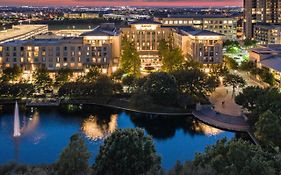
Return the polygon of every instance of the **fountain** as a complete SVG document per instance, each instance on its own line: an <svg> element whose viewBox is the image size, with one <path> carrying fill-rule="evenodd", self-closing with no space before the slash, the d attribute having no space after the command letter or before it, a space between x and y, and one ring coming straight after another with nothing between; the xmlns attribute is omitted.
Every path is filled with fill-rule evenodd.
<svg viewBox="0 0 281 175"><path fill-rule="evenodd" d="M14 132L13 136L15 137L19 137L21 135L20 131L20 127L19 114L18 104L16 100L15 106L14 119Z"/></svg>

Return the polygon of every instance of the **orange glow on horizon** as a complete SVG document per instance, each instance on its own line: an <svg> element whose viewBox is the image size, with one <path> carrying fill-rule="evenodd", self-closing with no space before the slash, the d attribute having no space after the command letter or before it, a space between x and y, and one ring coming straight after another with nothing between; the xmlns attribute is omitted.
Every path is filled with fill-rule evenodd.
<svg viewBox="0 0 281 175"><path fill-rule="evenodd" d="M17 5L21 6L25 5L34 6L53 6L57 5L62 6L203 6L207 7L214 6L242 6L242 0L235 0L231 1L227 0L223 1L203 2L199 2L194 0L188 2L184 1L169 1L171 2L163 1L156 1L150 2L139 0L133 1L127 2L129 1L121 1L123 0L113 1L85 0L60 0L62 1L54 0L47 0L49 1L41 0L23 0L25 1L19 0L1 0L0 5Z"/></svg>

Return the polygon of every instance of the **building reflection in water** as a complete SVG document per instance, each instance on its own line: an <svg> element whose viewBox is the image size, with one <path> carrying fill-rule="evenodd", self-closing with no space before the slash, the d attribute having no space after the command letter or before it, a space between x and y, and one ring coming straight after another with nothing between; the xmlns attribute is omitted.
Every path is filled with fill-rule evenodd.
<svg viewBox="0 0 281 175"><path fill-rule="evenodd" d="M38 125L40 120L39 114L36 110L36 112L28 117L25 116L23 120L23 127L21 129L21 133L26 134L24 135L29 134L36 130L36 129Z"/></svg>
<svg viewBox="0 0 281 175"><path fill-rule="evenodd" d="M201 132L208 136L214 136L219 134L223 132L222 130L215 128L200 122L193 121L195 128L195 129L197 132Z"/></svg>
<svg viewBox="0 0 281 175"><path fill-rule="evenodd" d="M117 119L118 115L116 114L112 115L111 115L108 122L102 122L98 121L101 120L96 116L91 116L83 122L81 129L82 131L86 136L88 138L95 141L99 139L103 139L110 135L112 133L117 129Z"/></svg>

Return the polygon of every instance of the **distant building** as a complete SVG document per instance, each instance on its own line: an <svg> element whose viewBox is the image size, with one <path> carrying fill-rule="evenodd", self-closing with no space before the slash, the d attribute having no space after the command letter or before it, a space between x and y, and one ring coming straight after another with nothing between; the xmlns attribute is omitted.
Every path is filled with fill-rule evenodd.
<svg viewBox="0 0 281 175"><path fill-rule="evenodd" d="M11 41L16 40L23 40L31 38L37 35L47 33L48 31L48 25L16 25L11 28L12 29L4 30L0 31L0 44L2 43Z"/></svg>
<svg viewBox="0 0 281 175"><path fill-rule="evenodd" d="M260 24L256 24L254 27L254 36L255 40L259 42L261 44L281 44L281 24L266 24L262 23Z"/></svg>
<svg viewBox="0 0 281 175"><path fill-rule="evenodd" d="M236 40L237 38L237 22L239 19L235 16L214 15L169 15L168 17L164 17L164 18L160 17L156 17L155 20L163 24L163 26L191 26L198 29L204 30L208 30L214 32L219 33L224 35L224 39L232 40Z"/></svg>
<svg viewBox="0 0 281 175"><path fill-rule="evenodd" d="M249 52L250 59L256 63L259 68L264 67L269 69L273 74L275 78L279 83L280 85L281 81L281 44L271 44L267 45L261 45L257 48L251 49Z"/></svg>
<svg viewBox="0 0 281 175"><path fill-rule="evenodd" d="M87 12L80 12L78 13L64 13L64 17L68 19L93 19L98 18L101 16L97 13Z"/></svg>
<svg viewBox="0 0 281 175"><path fill-rule="evenodd" d="M254 26L258 23L268 23L272 24L281 23L281 0L244 0L244 31L246 38L252 39L254 35Z"/></svg>

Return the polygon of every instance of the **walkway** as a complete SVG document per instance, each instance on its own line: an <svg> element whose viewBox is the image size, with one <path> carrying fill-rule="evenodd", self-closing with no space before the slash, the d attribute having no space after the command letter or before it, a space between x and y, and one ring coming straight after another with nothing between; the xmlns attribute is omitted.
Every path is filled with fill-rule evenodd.
<svg viewBox="0 0 281 175"><path fill-rule="evenodd" d="M209 106L205 107L202 107L202 109L197 111L194 111L193 114L194 116L203 122L215 127L222 129L224 129L234 131L239 131L248 132L250 128L244 117L242 115L241 111L241 107L235 103L232 88L227 88L223 86L219 86L215 91L210 97L210 101L213 105L213 108Z"/></svg>

